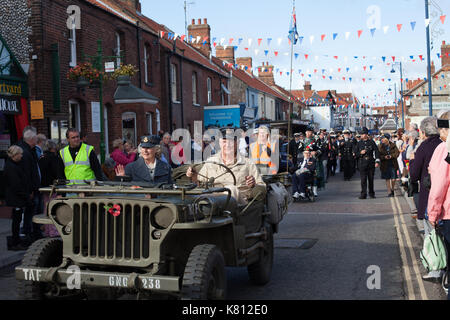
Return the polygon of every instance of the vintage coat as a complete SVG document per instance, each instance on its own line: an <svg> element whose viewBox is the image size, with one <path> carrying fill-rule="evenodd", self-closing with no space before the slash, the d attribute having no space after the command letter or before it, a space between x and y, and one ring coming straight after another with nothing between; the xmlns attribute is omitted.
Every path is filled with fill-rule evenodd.
<svg viewBox="0 0 450 320"><path fill-rule="evenodd" d="M430 161L435 150L439 144L443 143L439 136L431 136L421 143L416 152L414 159L410 161L410 165L409 172L411 181L414 182L420 181L419 205L418 210L418 219L422 221L425 217L425 212L427 208L429 194L429 190L424 186L425 178L429 177L428 168Z"/></svg>

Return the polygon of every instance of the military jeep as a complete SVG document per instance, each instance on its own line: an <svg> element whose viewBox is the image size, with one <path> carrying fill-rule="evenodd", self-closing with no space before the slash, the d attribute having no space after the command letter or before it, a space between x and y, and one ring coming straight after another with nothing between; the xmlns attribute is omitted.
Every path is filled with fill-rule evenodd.
<svg viewBox="0 0 450 320"><path fill-rule="evenodd" d="M278 225L286 212L291 199L285 187L290 187L287 175L265 176L266 188L263 197L256 197L244 206L239 206L231 196L229 189L214 186L214 179L210 179L205 185L196 186L185 180L185 168L174 172L175 185L151 185L139 182L93 182L89 184L72 186L56 184L49 188L42 188L40 192L49 192L52 198L47 207L45 215L34 217L34 223L53 225L61 237L40 239L31 245L25 255L20 266L16 267L19 296L24 299L78 298L83 299L116 299L123 295L130 295L139 299L167 298L190 299L226 299L226 267L247 267L250 280L253 284L264 285L270 280L273 260L273 233L278 231Z"/></svg>

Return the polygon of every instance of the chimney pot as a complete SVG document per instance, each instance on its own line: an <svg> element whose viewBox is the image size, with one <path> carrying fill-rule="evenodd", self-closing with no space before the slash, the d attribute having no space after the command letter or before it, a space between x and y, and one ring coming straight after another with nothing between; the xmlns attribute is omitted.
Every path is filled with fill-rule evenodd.
<svg viewBox="0 0 450 320"><path fill-rule="evenodd" d="M198 19L198 24L201 25L201 19Z"/></svg>
<svg viewBox="0 0 450 320"><path fill-rule="evenodd" d="M207 24L207 18L204 18L204 24Z"/></svg>
<svg viewBox="0 0 450 320"><path fill-rule="evenodd" d="M195 25L195 19L192 19L192 25Z"/></svg>
<svg viewBox="0 0 450 320"><path fill-rule="evenodd" d="M442 41L442 45L446 45L446 41L444 41L446 40Z"/></svg>

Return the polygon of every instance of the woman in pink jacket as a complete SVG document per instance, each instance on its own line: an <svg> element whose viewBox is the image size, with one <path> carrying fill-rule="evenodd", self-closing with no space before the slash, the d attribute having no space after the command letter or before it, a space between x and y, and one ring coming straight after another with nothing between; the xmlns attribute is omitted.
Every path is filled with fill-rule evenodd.
<svg viewBox="0 0 450 320"><path fill-rule="evenodd" d="M110 156L116 163L116 167L119 165L125 166L130 163L134 162L136 157L136 153L134 152L130 152L127 156L124 152L124 144L122 139L117 139L113 141L113 146L114 150L111 154Z"/></svg>
<svg viewBox="0 0 450 320"><path fill-rule="evenodd" d="M445 242L447 248L447 252L450 252L450 170L450 165L446 160L449 153L448 147L448 143L441 143L435 150L429 165L428 169L431 179L431 189L429 194L427 211L430 224L434 227L441 221L443 225L441 229ZM447 120L446 128L439 124L440 137L444 142L448 142L448 121L450 118L450 111L448 111L439 118L441 120ZM447 257L448 260L447 265L449 265L449 257ZM450 294L449 292L448 298L450 298Z"/></svg>

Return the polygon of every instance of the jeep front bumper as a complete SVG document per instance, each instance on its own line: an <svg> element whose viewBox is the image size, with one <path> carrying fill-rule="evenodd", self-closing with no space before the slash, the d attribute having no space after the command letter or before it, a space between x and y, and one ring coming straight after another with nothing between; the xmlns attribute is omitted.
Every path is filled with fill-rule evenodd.
<svg viewBox="0 0 450 320"><path fill-rule="evenodd" d="M128 289L145 290L159 292L169 292L176 293L180 292L179 277L171 276L151 276L147 274L104 272L80 270L78 267L66 269L52 268L24 267L15 267L16 279L25 281L44 282L50 282L76 289L81 289L87 287L119 288Z"/></svg>

